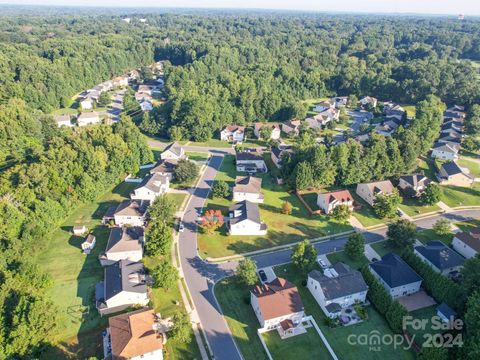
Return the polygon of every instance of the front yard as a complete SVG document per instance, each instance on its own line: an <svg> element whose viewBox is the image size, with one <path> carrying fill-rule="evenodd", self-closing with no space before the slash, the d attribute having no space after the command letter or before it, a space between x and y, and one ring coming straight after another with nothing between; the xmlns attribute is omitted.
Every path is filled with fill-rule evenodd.
<svg viewBox="0 0 480 360"><path fill-rule="evenodd" d="M348 265L354 269L359 269L370 262L368 260L363 254L361 258L355 259L351 259L343 250L341 251L336 252L328 254L327 253L327 257L331 264L334 265L339 262L342 262Z"/></svg>
<svg viewBox="0 0 480 360"><path fill-rule="evenodd" d="M460 158L457 162L459 166L465 168L469 169L471 175L475 177L480 177L480 163L464 158Z"/></svg>
<svg viewBox="0 0 480 360"><path fill-rule="evenodd" d="M364 227L368 227L378 225L387 222L391 220L385 218L383 219L378 218L374 211L372 206L367 203L357 195L356 195L355 191L350 191L354 199L355 203L358 207L354 210L353 215Z"/></svg>
<svg viewBox="0 0 480 360"><path fill-rule="evenodd" d="M247 252L300 241L306 238L314 238L351 230L350 225L338 223L325 216L317 215L311 216L297 197L292 193L287 192L283 186L274 183L269 173L259 175L262 179L262 191L265 197L264 203L260 205L260 218L268 225L268 234L264 236L229 236L225 225L212 235L199 232L198 239L201 257L219 257L243 253ZM215 180L223 180L228 182L233 187L235 177L242 174L236 172L233 155L226 155ZM230 200L214 198L207 201L205 209L220 209L224 216L228 215L228 208L234 203ZM292 215L281 214L281 208L284 201L290 202L292 206Z"/></svg>
<svg viewBox="0 0 480 360"><path fill-rule="evenodd" d="M441 185L440 187L442 195L441 196L441 200L449 206L451 207L466 206L480 206L480 183L475 182L472 187L461 187L450 185L445 186Z"/></svg>
<svg viewBox="0 0 480 360"><path fill-rule="evenodd" d="M441 209L438 205L427 206L422 204L419 199L413 198L408 198L404 197L401 205L400 203L399 208L407 214L407 215L412 217L427 213L438 211Z"/></svg>

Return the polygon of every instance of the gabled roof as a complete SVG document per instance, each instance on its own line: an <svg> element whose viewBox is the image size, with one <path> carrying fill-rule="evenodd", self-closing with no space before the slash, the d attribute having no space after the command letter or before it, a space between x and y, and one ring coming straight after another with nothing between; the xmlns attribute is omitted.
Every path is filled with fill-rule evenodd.
<svg viewBox="0 0 480 360"><path fill-rule="evenodd" d="M257 161L262 160L263 162L263 157L259 152L255 151L244 151L242 152L237 152L236 155L236 160L239 161Z"/></svg>
<svg viewBox="0 0 480 360"><path fill-rule="evenodd" d="M283 154L285 152L291 152L293 151L293 147L290 145L278 145L280 146L276 146L272 147L271 152L276 156L274 157L280 158Z"/></svg>
<svg viewBox="0 0 480 360"><path fill-rule="evenodd" d="M118 206L115 212L115 215L128 216L143 216L146 214L149 203L148 201L126 200L121 203Z"/></svg>
<svg viewBox="0 0 480 360"><path fill-rule="evenodd" d="M422 281L422 278L402 259L397 255L389 252L388 254L384 255L380 261L374 262L369 265L371 269L377 273L390 288L394 288L399 286L406 285L420 281Z"/></svg>
<svg viewBox="0 0 480 360"><path fill-rule="evenodd" d="M292 120L288 120L281 125L292 128L296 128L300 126L301 124L301 120L297 119L290 119Z"/></svg>
<svg viewBox="0 0 480 360"><path fill-rule="evenodd" d="M88 234L84 241L85 243L92 244L95 240L96 239L94 235L92 234Z"/></svg>
<svg viewBox="0 0 480 360"><path fill-rule="evenodd" d="M439 312L447 318L449 319L454 318L457 316L457 313L452 309L445 303L443 302L436 308L437 312Z"/></svg>
<svg viewBox="0 0 480 360"><path fill-rule="evenodd" d="M110 233L105 251L111 253L130 251L142 251L142 238L144 235L144 231L142 227L128 227L122 228L116 227L112 228Z"/></svg>
<svg viewBox="0 0 480 360"><path fill-rule="evenodd" d="M429 242L425 245L415 247L415 250L419 253L433 265L440 270L442 270L463 265L464 261L463 257L448 247L440 241L434 240Z"/></svg>
<svg viewBox="0 0 480 360"><path fill-rule="evenodd" d="M440 150L446 152L450 152L456 154L458 153L459 149L459 145L457 144L440 142L436 142L433 146L432 149L436 150Z"/></svg>
<svg viewBox="0 0 480 360"><path fill-rule="evenodd" d="M145 177L141 183L135 188L137 189L142 188L144 187L151 191L155 193L160 193L161 191L162 185L163 185L167 184L169 180L168 177L159 173L153 173L153 174L146 176Z"/></svg>
<svg viewBox="0 0 480 360"><path fill-rule="evenodd" d="M308 277L313 279L318 282L324 295L327 300L333 300L342 297L367 291L368 287L363 278L360 272L352 269L348 265L341 263L337 263L333 268L338 275L339 276L331 278L324 275L319 270L314 270L309 273Z"/></svg>
<svg viewBox="0 0 480 360"><path fill-rule="evenodd" d="M256 130L260 130L261 128L265 126L269 126L272 130L280 130L280 125L275 123L268 123L256 122L255 124L254 122L254 127Z"/></svg>
<svg viewBox="0 0 480 360"><path fill-rule="evenodd" d="M425 175L421 174L413 174L411 175L405 175L400 177L400 179L404 181L409 184L409 185L415 189L419 186L427 185L430 181Z"/></svg>
<svg viewBox="0 0 480 360"><path fill-rule="evenodd" d="M144 354L159 350L163 348L163 336L154 330L156 315L152 309L141 309L136 311L111 317L109 319L109 326L112 349L112 355L114 359L128 359L140 356Z"/></svg>
<svg viewBox="0 0 480 360"><path fill-rule="evenodd" d="M230 223L235 224L243 221L247 219L256 223L261 224L259 209L258 205L249 201L245 200L232 205L229 209L230 217ZM236 212L239 216L234 216Z"/></svg>
<svg viewBox="0 0 480 360"><path fill-rule="evenodd" d="M144 278L144 268L142 263L128 260L121 260L113 264L105 267L105 279L104 283L105 287L105 300L112 298L122 292L147 293L147 287Z"/></svg>
<svg viewBox="0 0 480 360"><path fill-rule="evenodd" d="M232 133L236 132L243 133L244 133L245 127L246 126L232 125L228 125L221 131L226 131Z"/></svg>
<svg viewBox="0 0 480 360"><path fill-rule="evenodd" d="M463 172L459 166L455 162L451 161L449 162L443 163L441 167L446 174L450 176L458 174L463 173Z"/></svg>
<svg viewBox="0 0 480 360"><path fill-rule="evenodd" d="M176 142L170 144L164 149L163 153L167 151L169 151L176 155L176 156L181 157L182 155L183 148Z"/></svg>
<svg viewBox="0 0 480 360"><path fill-rule="evenodd" d="M57 123L66 122L70 122L71 118L70 119L70 115L56 115L55 117L54 115L54 119Z"/></svg>
<svg viewBox="0 0 480 360"><path fill-rule="evenodd" d="M91 112L82 112L77 118L78 122L79 121L86 119L90 119L97 118L99 117L99 114L97 112L93 111Z"/></svg>
<svg viewBox="0 0 480 360"><path fill-rule="evenodd" d="M277 278L271 282L256 287L251 292L257 298L263 320L267 320L303 311L304 307L297 288L294 284L282 278Z"/></svg>
<svg viewBox="0 0 480 360"><path fill-rule="evenodd" d="M365 183L357 184L360 185L366 185L372 194L376 194L380 193L391 194L394 188L392 183L388 180L384 180L382 181L377 181Z"/></svg>
<svg viewBox="0 0 480 360"><path fill-rule="evenodd" d="M249 193L253 193L256 194L261 192L261 189L262 179L257 177L247 176L237 176L235 181L235 185L233 189L233 192Z"/></svg>
<svg viewBox="0 0 480 360"><path fill-rule="evenodd" d="M179 162L175 159L166 159L162 160L161 158L155 165L151 170L150 168L150 173L173 173L175 169Z"/></svg>
<svg viewBox="0 0 480 360"><path fill-rule="evenodd" d="M454 235L454 237L458 239L477 252L480 252L480 238L478 237L473 236L469 233L465 232L459 232Z"/></svg>
<svg viewBox="0 0 480 360"><path fill-rule="evenodd" d="M353 201L353 198L351 194L348 190L338 190L338 191L319 193L318 196L325 197L327 197L327 203L331 203L336 200L336 201L341 202L346 202Z"/></svg>

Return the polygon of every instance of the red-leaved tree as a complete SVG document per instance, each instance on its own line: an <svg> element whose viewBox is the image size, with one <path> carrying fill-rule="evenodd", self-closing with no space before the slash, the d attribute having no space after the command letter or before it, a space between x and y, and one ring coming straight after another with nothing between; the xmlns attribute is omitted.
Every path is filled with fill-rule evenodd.
<svg viewBox="0 0 480 360"><path fill-rule="evenodd" d="M224 218L220 210L216 210L210 209L206 211L204 215L203 214L202 220L200 226L207 234L213 234L215 230L223 226L224 222Z"/></svg>

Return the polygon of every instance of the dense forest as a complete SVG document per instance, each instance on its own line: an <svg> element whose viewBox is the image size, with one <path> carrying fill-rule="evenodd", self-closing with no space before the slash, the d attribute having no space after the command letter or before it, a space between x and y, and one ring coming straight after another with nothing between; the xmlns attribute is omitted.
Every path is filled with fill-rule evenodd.
<svg viewBox="0 0 480 360"><path fill-rule="evenodd" d="M313 146L307 131L300 140L296 154L285 167L290 185L297 188L303 174L312 174L303 185L348 185L361 181L395 176L412 167L416 158L430 147L438 132L444 104L460 103L469 107L480 102L480 81L472 61L480 61L480 21L460 21L444 18L315 15L296 13L155 13L131 15L131 24L121 21L122 14L115 11L35 11L10 9L2 12L0 7L0 272L0 359L35 358L47 344L43 342L55 323L55 309L42 297L51 280L34 266L31 259L39 248L46 246L49 234L80 204L94 199L111 187L127 172L137 172L139 164L151 161L152 155L135 124L125 115L118 124L75 129L57 128L49 114L56 108L68 107L76 94L127 70L165 59L166 104L155 109L149 119L155 134L183 139L206 140L227 123L245 124L261 120L282 120L306 113L302 100L333 95L371 95L383 100L417 104L416 118L408 129L401 129L392 139L374 135L364 146L352 141L336 147Z"/></svg>

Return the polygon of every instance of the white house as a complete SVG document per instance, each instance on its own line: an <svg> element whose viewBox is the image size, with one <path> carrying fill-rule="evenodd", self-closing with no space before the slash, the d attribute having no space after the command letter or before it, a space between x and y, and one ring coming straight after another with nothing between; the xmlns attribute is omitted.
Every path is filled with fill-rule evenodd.
<svg viewBox="0 0 480 360"><path fill-rule="evenodd" d="M83 253L88 254L92 251L91 250L95 247L96 242L96 238L94 235L90 234L88 234L81 246Z"/></svg>
<svg viewBox="0 0 480 360"><path fill-rule="evenodd" d="M377 106L377 102L378 102L377 98L369 96L366 96L359 100L359 102L363 108L364 107L370 105L370 106L375 107Z"/></svg>
<svg viewBox="0 0 480 360"><path fill-rule="evenodd" d="M79 225L77 226L73 226L72 230L74 235L82 235L86 233L88 229L83 225Z"/></svg>
<svg viewBox="0 0 480 360"><path fill-rule="evenodd" d="M276 329L283 334L295 333L297 326L301 325L303 319L305 315L304 308L300 295L296 286L290 282L282 278L277 278L270 282L256 286L251 292L250 299L251 305L262 328L271 330Z"/></svg>
<svg viewBox="0 0 480 360"><path fill-rule="evenodd" d="M424 245L414 247L414 253L435 271L445 276L456 273L460 270L464 262L464 258L453 250L445 245L444 243L438 240L433 240Z"/></svg>
<svg viewBox="0 0 480 360"><path fill-rule="evenodd" d="M111 358L114 360L120 359L143 360L163 360L163 344L165 340L164 335L159 332L160 326L158 318L154 311L150 308L146 308L115 316L109 318L109 326L106 331L110 346L111 351L104 354L104 359Z"/></svg>
<svg viewBox="0 0 480 360"><path fill-rule="evenodd" d="M58 127L65 126L69 127L73 127L75 125L71 122L71 118L70 115L56 115L55 117L54 115L54 120L56 123Z"/></svg>
<svg viewBox="0 0 480 360"><path fill-rule="evenodd" d="M155 173L150 175L145 176L142 182L135 188L133 193L129 196L133 200L146 200L152 202L159 196L164 193L168 192L169 188L170 181L168 176L165 176L158 173Z"/></svg>
<svg viewBox="0 0 480 360"><path fill-rule="evenodd" d="M245 200L230 206L229 211L229 221L228 226L230 235L266 235L267 231L267 225L261 222L258 204Z"/></svg>
<svg viewBox="0 0 480 360"><path fill-rule="evenodd" d="M464 257L468 259L473 257L480 253L480 228L474 228L470 233L466 232L459 232L455 234L452 241L452 245L453 249L459 253Z"/></svg>
<svg viewBox="0 0 480 360"><path fill-rule="evenodd" d="M453 143L446 143L438 142L433 145L432 150L431 156L432 158L436 158L444 160L448 160L452 161L458 159L458 155L460 148L461 147L457 144Z"/></svg>
<svg viewBox="0 0 480 360"><path fill-rule="evenodd" d="M293 147L290 145L278 145L280 146L276 146L272 147L271 152L271 159L277 168L281 168L282 164L282 158L288 153L293 153Z"/></svg>
<svg viewBox="0 0 480 360"><path fill-rule="evenodd" d="M326 100L322 101L314 106L312 110L315 112L322 112L329 109L334 108L335 108L335 101L331 99Z"/></svg>
<svg viewBox="0 0 480 360"><path fill-rule="evenodd" d="M101 121L100 117L98 113L94 111L90 112L82 112L77 118L78 127L79 126L85 126L91 124L97 124L101 122Z"/></svg>
<svg viewBox="0 0 480 360"><path fill-rule="evenodd" d="M326 125L330 122L339 119L340 112L339 110L334 108L330 108L330 109L325 110L311 117L306 118L305 121L307 125L311 128L320 128Z"/></svg>
<svg viewBox="0 0 480 360"><path fill-rule="evenodd" d="M153 111L153 104L151 102L147 101L143 101L140 103L140 107L143 112Z"/></svg>
<svg viewBox="0 0 480 360"><path fill-rule="evenodd" d="M353 203L354 201L352 196L348 190L340 190L338 191L319 193L317 197L317 204L324 213L329 214L333 209L339 205L346 205L351 211L353 208Z"/></svg>
<svg viewBox="0 0 480 360"><path fill-rule="evenodd" d="M245 128L244 126L232 125L227 125L220 133L220 138L222 141L237 142L242 142L244 141L245 133Z"/></svg>
<svg viewBox="0 0 480 360"><path fill-rule="evenodd" d="M168 159L166 160L162 160L160 159L150 171L151 174L155 174L155 173L168 177L170 181L174 178L175 167L176 168L178 164L177 160Z"/></svg>
<svg viewBox="0 0 480 360"><path fill-rule="evenodd" d="M163 152L161 153L160 158L163 160L179 160L185 158L185 152L182 146L181 147L178 143L174 142L166 147L165 148Z"/></svg>
<svg viewBox="0 0 480 360"><path fill-rule="evenodd" d="M373 206L376 196L380 194L386 194L388 195L393 193L394 188L392 183L388 179L383 181L378 181L366 183L361 183L357 185L356 191L357 195L358 195L370 205Z"/></svg>
<svg viewBox="0 0 480 360"><path fill-rule="evenodd" d="M114 214L114 218L116 226L145 226L147 210L149 203L148 201L144 201L132 200L133 201L126 200L119 204Z"/></svg>
<svg viewBox="0 0 480 360"><path fill-rule="evenodd" d="M86 97L80 100L80 105L82 110L91 110L93 107L93 99L90 97Z"/></svg>
<svg viewBox="0 0 480 360"><path fill-rule="evenodd" d="M147 305L149 301L145 276L145 271L142 263L138 262L133 262L129 260L121 260L111 265L105 267L104 274L104 281L100 282L96 285L96 289L95 293L97 309L101 315L115 313L126 309L132 306L143 306Z"/></svg>
<svg viewBox="0 0 480 360"><path fill-rule="evenodd" d="M380 261L374 262L369 264L369 268L374 277L378 280L387 291L392 298L396 298L416 293L420 290L422 279L406 262L397 255L389 252L388 254L384 255Z"/></svg>
<svg viewBox="0 0 480 360"><path fill-rule="evenodd" d="M313 270L308 274L307 287L315 299L322 309L326 316L333 318L340 315L342 309L347 308L357 303L364 303L367 295L368 287L363 278L360 272L352 269L347 265L340 262L323 274L317 270Z"/></svg>
<svg viewBox="0 0 480 360"><path fill-rule="evenodd" d="M119 76L112 78L113 86L122 87L128 86L129 82L129 77L126 75L121 75L123 76Z"/></svg>
<svg viewBox="0 0 480 360"><path fill-rule="evenodd" d="M425 175L421 174L413 174L411 175L404 175L399 178L399 187L403 193L409 196L416 197L420 196L424 191L429 183L431 182Z"/></svg>
<svg viewBox="0 0 480 360"><path fill-rule="evenodd" d="M143 257L144 231L142 227L132 226L134 227L116 227L111 229L106 248L104 253L100 257L100 261L103 266L110 265L119 260L141 261Z"/></svg>
<svg viewBox="0 0 480 360"><path fill-rule="evenodd" d="M237 171L242 172L254 173L257 172L267 172L267 167L263 158L262 154L257 151L245 151L241 152L236 152L236 167Z"/></svg>
<svg viewBox="0 0 480 360"><path fill-rule="evenodd" d="M297 136L299 135L300 131L301 120L297 119L292 119L287 121L282 124L282 131L287 134L289 135L291 134Z"/></svg>
<svg viewBox="0 0 480 360"><path fill-rule="evenodd" d="M235 185L233 188L233 201L238 202L245 200L252 202L259 203L263 203L264 199L264 195L262 194L261 189L262 179L257 177L245 176L237 176L235 181Z"/></svg>
<svg viewBox="0 0 480 360"><path fill-rule="evenodd" d="M260 139L261 137L261 128L267 126L271 128L271 132L270 139L276 140L280 139L281 135L281 130L280 125L276 124L264 123L263 123L258 122L254 123L254 133L256 137Z"/></svg>

